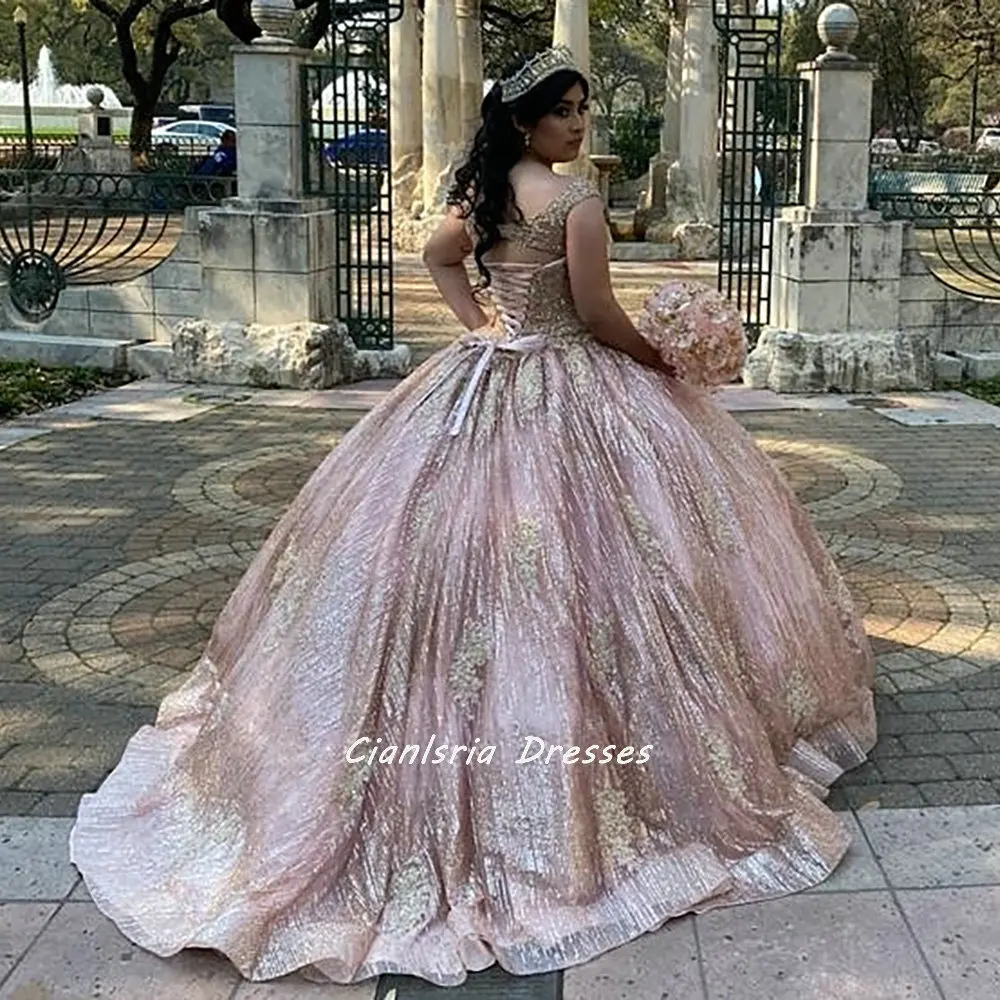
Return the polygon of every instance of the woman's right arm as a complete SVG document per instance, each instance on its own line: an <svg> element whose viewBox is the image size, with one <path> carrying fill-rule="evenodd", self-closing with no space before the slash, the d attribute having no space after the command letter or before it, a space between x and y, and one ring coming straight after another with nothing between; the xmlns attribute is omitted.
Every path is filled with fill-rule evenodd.
<svg viewBox="0 0 1000 1000"><path fill-rule="evenodd" d="M662 361L659 354L639 333L616 299L612 287L608 251L608 234L602 202L596 197L582 202L570 212L566 226L567 260L571 289L577 312L596 339L627 354L648 367L673 374L673 370Z"/></svg>

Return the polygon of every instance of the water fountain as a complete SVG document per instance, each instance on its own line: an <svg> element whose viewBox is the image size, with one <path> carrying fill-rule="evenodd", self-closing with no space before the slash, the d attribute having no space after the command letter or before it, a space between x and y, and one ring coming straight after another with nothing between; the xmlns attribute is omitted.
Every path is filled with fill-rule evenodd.
<svg viewBox="0 0 1000 1000"><path fill-rule="evenodd" d="M47 131L77 132L79 112L86 111L90 103L87 94L94 84L77 85L59 83L53 63L51 51L46 45L39 50L37 74L29 89L35 131L42 134ZM0 85L0 129L18 129L23 128L22 92L20 80L1 80ZM131 109L126 109L109 87L102 85L104 111L112 116L116 132L128 130L131 119Z"/></svg>

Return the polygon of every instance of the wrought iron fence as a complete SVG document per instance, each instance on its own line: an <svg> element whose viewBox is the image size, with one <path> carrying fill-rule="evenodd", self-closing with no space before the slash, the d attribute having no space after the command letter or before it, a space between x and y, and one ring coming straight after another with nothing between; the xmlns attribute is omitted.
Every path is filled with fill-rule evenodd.
<svg viewBox="0 0 1000 1000"><path fill-rule="evenodd" d="M385 349L393 346L392 243L388 25L402 15L402 0L374 0L362 3L340 0L333 4L329 39L330 63L303 68L303 184L306 193L331 198L340 216L335 256L337 314L359 348Z"/></svg>
<svg viewBox="0 0 1000 1000"><path fill-rule="evenodd" d="M183 214L189 206L215 204L235 194L235 178L167 175L155 172L120 175L58 172L49 170L0 170L0 266L4 273L11 305L27 320L40 323L52 315L66 286L93 285L129 281L155 268L171 253L183 230Z"/></svg>
<svg viewBox="0 0 1000 1000"><path fill-rule="evenodd" d="M931 153L873 150L870 155L871 172L890 171L907 171L925 173L985 173L1000 172L1000 150L977 152L953 150L942 150Z"/></svg>
<svg viewBox="0 0 1000 1000"><path fill-rule="evenodd" d="M886 218L906 221L913 225L917 247L931 272L952 291L979 299L1000 301L1000 173L972 173L872 170L869 203Z"/></svg>
<svg viewBox="0 0 1000 1000"><path fill-rule="evenodd" d="M805 134L808 100L807 84L802 78L780 76L783 15L783 0L762 0L751 14L739 0L725 0L715 13L725 70L721 94L719 290L738 306L752 343L770 319L774 220L782 207L803 202L805 175Z"/></svg>

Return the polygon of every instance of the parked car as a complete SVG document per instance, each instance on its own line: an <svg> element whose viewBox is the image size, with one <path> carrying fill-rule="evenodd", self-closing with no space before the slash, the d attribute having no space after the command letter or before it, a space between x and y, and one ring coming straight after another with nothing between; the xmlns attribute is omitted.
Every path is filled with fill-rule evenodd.
<svg viewBox="0 0 1000 1000"><path fill-rule="evenodd" d="M875 153L880 153L891 154L900 152L900 148L898 143L895 138L876 137L870 140L870 152Z"/></svg>
<svg viewBox="0 0 1000 1000"><path fill-rule="evenodd" d="M180 120L153 129L151 134L154 145L168 144L175 146L179 152L212 152L220 145L224 134L228 132L235 134L236 130L223 123L195 120Z"/></svg>
<svg viewBox="0 0 1000 1000"><path fill-rule="evenodd" d="M985 129L978 139L976 147L977 152L982 152L1000 150L1000 128L995 127L991 127Z"/></svg>
<svg viewBox="0 0 1000 1000"><path fill-rule="evenodd" d="M388 165L389 155L389 146L388 133L383 130L366 130L331 141L326 145L325 152L328 163L344 167L363 166L384 167Z"/></svg>
<svg viewBox="0 0 1000 1000"><path fill-rule="evenodd" d="M185 117L189 116L194 119L225 124L232 127L236 126L235 108L231 105L215 104L194 104L190 105L180 105L179 110Z"/></svg>

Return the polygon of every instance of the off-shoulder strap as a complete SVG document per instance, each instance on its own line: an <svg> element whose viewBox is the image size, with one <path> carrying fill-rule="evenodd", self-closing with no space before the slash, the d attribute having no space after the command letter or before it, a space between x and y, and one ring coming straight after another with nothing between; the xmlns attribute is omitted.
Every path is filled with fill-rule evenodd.
<svg viewBox="0 0 1000 1000"><path fill-rule="evenodd" d="M566 219L574 207L592 198L602 198L601 194L598 188L588 180L582 179L573 179L554 201L553 206L558 205L562 220Z"/></svg>

